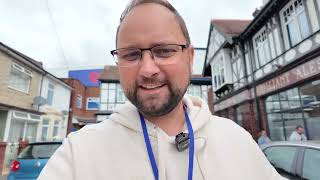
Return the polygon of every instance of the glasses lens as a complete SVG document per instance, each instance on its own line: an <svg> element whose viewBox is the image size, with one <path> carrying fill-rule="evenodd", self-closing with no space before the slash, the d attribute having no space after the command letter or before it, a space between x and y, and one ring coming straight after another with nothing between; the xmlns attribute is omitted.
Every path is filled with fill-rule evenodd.
<svg viewBox="0 0 320 180"><path fill-rule="evenodd" d="M157 46L152 49L152 52L154 56L158 58L165 59L171 57L175 55L180 51L182 50L181 46L177 45L163 45L161 46Z"/></svg>
<svg viewBox="0 0 320 180"><path fill-rule="evenodd" d="M136 64L140 59L141 55L141 51L138 49L120 49L116 51L115 51L114 55L117 61L118 65L123 66L130 66Z"/></svg>

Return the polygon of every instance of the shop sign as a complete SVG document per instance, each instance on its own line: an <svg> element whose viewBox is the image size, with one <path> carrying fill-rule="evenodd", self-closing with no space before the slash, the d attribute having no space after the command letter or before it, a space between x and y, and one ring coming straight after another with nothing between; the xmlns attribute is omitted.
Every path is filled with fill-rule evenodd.
<svg viewBox="0 0 320 180"><path fill-rule="evenodd" d="M247 90L244 91L227 99L219 103L214 105L214 111L216 112L221 110L235 105L247 100L250 100L251 98L251 91Z"/></svg>
<svg viewBox="0 0 320 180"><path fill-rule="evenodd" d="M292 69L287 72L280 75L268 81L257 86L257 96L260 96L285 87L293 84L319 74L320 74L320 57L319 57L307 62L297 67Z"/></svg>

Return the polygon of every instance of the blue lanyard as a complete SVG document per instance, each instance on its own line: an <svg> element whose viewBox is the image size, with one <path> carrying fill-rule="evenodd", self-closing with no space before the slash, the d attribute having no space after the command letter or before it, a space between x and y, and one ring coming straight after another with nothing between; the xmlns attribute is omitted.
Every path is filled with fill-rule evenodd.
<svg viewBox="0 0 320 180"><path fill-rule="evenodd" d="M139 113L140 119L144 137L145 142L149 158L152 168L154 174L155 180L159 180L159 175L157 166L152 149L145 121L143 116ZM193 175L193 171L194 153L194 135L191 123L185 108L184 109L185 117L189 135L190 140L189 149L189 157L188 176L188 180L192 180Z"/></svg>

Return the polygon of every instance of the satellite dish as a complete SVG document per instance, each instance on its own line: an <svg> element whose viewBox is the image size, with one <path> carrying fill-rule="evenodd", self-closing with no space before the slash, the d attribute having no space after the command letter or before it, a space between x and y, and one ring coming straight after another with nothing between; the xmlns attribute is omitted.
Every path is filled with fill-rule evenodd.
<svg viewBox="0 0 320 180"><path fill-rule="evenodd" d="M48 100L40 96L38 96L33 99L33 103L31 104L35 105L39 105L38 106L44 105L48 103L47 101Z"/></svg>

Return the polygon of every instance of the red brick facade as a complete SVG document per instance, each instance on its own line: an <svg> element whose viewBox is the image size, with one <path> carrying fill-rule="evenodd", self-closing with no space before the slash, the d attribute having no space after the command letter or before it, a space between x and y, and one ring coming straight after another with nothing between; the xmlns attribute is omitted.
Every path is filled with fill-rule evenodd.
<svg viewBox="0 0 320 180"><path fill-rule="evenodd" d="M69 79L71 78L67 79L63 79L63 81L73 88L71 95L71 99L70 106L71 110L72 110L69 117L70 119L68 127L68 132L70 132L73 127L72 124L72 118L76 118L80 119L84 121L83 123L95 123L96 121L96 117L95 113L99 112L97 111L99 110L88 110L86 109L87 99L89 97L95 97L100 98L100 87L85 87L79 80L75 79ZM81 108L77 108L77 97L80 95L82 98ZM80 128L76 126L75 128Z"/></svg>

